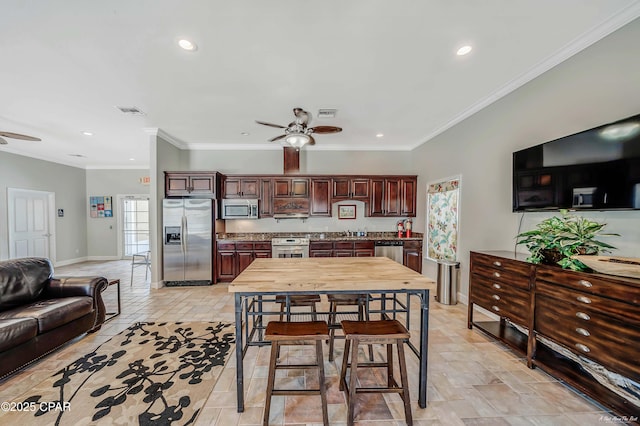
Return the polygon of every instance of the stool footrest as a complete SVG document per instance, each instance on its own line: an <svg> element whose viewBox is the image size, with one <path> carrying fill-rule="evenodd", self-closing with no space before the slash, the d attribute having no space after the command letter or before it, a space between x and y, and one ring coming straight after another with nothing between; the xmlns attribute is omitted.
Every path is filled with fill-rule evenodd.
<svg viewBox="0 0 640 426"><path fill-rule="evenodd" d="M355 393L403 393L404 391L401 387L397 388L365 388L360 387L356 388Z"/></svg>
<svg viewBox="0 0 640 426"><path fill-rule="evenodd" d="M296 395L317 395L320 393L320 389L294 389L290 390L286 389L274 389L271 391L271 395L281 396Z"/></svg>
<svg viewBox="0 0 640 426"><path fill-rule="evenodd" d="M305 369L318 368L320 367L316 364L297 364L293 365L277 365L273 368L278 369Z"/></svg>

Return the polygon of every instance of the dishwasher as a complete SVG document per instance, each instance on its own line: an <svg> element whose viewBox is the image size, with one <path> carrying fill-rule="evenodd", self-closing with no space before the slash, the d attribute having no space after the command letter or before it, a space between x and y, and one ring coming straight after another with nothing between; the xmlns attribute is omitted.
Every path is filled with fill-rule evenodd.
<svg viewBox="0 0 640 426"><path fill-rule="evenodd" d="M403 265L403 248L404 242L400 240L375 240L375 257L387 257Z"/></svg>

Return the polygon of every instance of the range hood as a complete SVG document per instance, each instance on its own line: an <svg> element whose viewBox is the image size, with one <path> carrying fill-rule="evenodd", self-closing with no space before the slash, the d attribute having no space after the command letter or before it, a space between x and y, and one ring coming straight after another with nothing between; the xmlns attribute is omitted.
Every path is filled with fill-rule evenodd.
<svg viewBox="0 0 640 426"><path fill-rule="evenodd" d="M310 216L308 212L299 212L297 213L277 213L273 215L273 218L278 220L281 219L306 219Z"/></svg>

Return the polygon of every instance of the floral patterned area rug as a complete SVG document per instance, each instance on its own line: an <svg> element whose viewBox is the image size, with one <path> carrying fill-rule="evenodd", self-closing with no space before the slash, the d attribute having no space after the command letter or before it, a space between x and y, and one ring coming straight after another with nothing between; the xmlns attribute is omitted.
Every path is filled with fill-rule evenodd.
<svg viewBox="0 0 640 426"><path fill-rule="evenodd" d="M32 389L14 402L16 410L2 410L0 424L33 425L188 425L194 423L223 369L234 347L234 328L232 324L217 322L149 323L135 324L101 345L96 350L81 357Z"/></svg>

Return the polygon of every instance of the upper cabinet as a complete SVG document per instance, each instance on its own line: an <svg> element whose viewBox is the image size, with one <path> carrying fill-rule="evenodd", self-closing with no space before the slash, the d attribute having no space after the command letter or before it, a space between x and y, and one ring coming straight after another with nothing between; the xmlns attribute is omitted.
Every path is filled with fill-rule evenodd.
<svg viewBox="0 0 640 426"><path fill-rule="evenodd" d="M370 195L370 178L359 177L339 176L333 178L332 193L332 197L334 201L342 199L357 199L368 202Z"/></svg>
<svg viewBox="0 0 640 426"><path fill-rule="evenodd" d="M391 217L410 216L412 217L416 215L416 193L417 177L413 176L400 176L396 177L376 177L371 179L371 184L370 188L371 192L369 207L369 216L380 217Z"/></svg>
<svg viewBox="0 0 640 426"><path fill-rule="evenodd" d="M311 178L311 185L310 210L310 216L331 216L332 201L331 198L331 178Z"/></svg>
<svg viewBox="0 0 640 426"><path fill-rule="evenodd" d="M273 198L287 198L292 197L309 198L309 192L310 178L305 178L281 177L273 178Z"/></svg>
<svg viewBox="0 0 640 426"><path fill-rule="evenodd" d="M223 180L222 189L222 198L248 198L253 199L260 198L261 180L259 177L240 177L236 176L230 177L225 176Z"/></svg>
<svg viewBox="0 0 640 426"><path fill-rule="evenodd" d="M220 175L216 172L165 172L165 197L189 197L216 198L216 190Z"/></svg>

